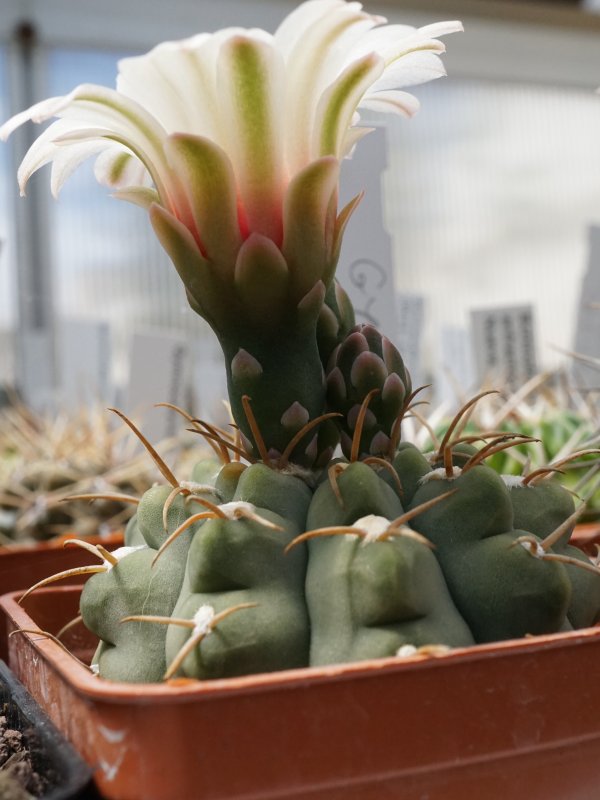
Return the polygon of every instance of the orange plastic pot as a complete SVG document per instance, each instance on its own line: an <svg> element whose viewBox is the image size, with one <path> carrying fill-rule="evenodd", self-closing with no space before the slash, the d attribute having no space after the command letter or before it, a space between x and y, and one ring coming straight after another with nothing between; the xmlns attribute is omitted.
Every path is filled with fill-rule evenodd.
<svg viewBox="0 0 600 800"><path fill-rule="evenodd" d="M64 547L64 542L70 538L76 538L73 534L33 544L0 547L0 595L19 590L25 590L37 582L51 575L61 571L90 564L90 554L76 546ZM115 532L105 536L86 537L86 540L93 544L99 543L110 550L120 547L123 542L123 532ZM3 619L0 619L0 659L7 660L6 632ZM80 584L85 580L85 576L70 578L66 582L73 584Z"/></svg>
<svg viewBox="0 0 600 800"><path fill-rule="evenodd" d="M596 545L600 545L600 522L589 522L576 525L571 538L571 542L589 554L595 556L597 555Z"/></svg>
<svg viewBox="0 0 600 800"><path fill-rule="evenodd" d="M193 798L200 800L274 800L278 798L304 798L308 800L461 799L590 800L600 795L600 682L595 679L600 659L600 628L462 649L439 657L377 660L360 664L298 670L214 682L174 681L167 685L133 685L107 682L95 677L52 641L33 633L10 637L10 667L94 769L98 788L106 798L125 800L167 800ZM78 587L40 590L19 607L13 595L0 599L10 629L38 628L54 632L78 612ZM93 644L80 630L70 645L79 655L88 653Z"/></svg>

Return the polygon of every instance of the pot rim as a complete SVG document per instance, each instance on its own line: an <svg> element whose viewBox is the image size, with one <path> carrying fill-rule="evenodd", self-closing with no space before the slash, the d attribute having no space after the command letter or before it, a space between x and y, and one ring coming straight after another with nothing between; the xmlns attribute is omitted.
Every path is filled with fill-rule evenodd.
<svg viewBox="0 0 600 800"><path fill-rule="evenodd" d="M97 543L107 546L117 545L123 541L124 529L120 528L106 533L100 533L82 537L76 533L78 532L62 534L46 540L24 542L20 542L13 544L0 544L0 557L12 555L30 555L35 552L45 552L49 551L62 550L66 541L81 538L91 543Z"/></svg>
<svg viewBox="0 0 600 800"><path fill-rule="evenodd" d="M401 658L391 657L344 664L302 668L230 678L215 679L203 682L195 679L179 678L161 684L147 683L138 684L108 681L94 675L51 639L41 635L24 633L41 658L54 664L62 678L70 683L78 694L100 701L123 703L145 703L150 699L155 703L190 702L200 699L209 700L242 693L273 691L283 691L303 685L322 683L332 679L353 681L372 677L375 672L390 674L411 670L438 670L450 665L457 665L479 662L499 657L508 657L561 648L575 648L582 645L595 643L600 637L600 626L568 632L535 636L453 649L448 652L433 656L417 654ZM7 593L0 597L0 606L7 618L10 629L30 628L32 620L25 607L16 602L22 591ZM81 586L40 588L36 594L50 598L61 593L81 592Z"/></svg>

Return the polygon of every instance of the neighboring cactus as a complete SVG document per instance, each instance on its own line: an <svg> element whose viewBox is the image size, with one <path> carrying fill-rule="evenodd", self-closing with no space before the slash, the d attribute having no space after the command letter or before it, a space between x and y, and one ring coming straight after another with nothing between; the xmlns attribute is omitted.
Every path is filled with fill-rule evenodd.
<svg viewBox="0 0 600 800"><path fill-rule="evenodd" d="M14 396L10 404L0 410L0 546L44 540L74 532L83 537L119 531L136 511L131 494L139 495L151 486L156 477L155 471L144 455L124 441L122 428L112 426L104 408L80 409L72 414L37 414ZM180 436L161 443L160 450L173 454L179 463L182 459L184 444ZM104 495L91 504L84 498L90 492ZM74 495L83 496L78 502L65 503L65 499Z"/></svg>

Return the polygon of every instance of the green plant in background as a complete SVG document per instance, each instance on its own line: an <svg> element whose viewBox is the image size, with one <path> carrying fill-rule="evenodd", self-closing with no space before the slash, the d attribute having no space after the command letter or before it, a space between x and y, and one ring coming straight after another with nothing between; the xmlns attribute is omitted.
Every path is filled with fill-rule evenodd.
<svg viewBox="0 0 600 800"><path fill-rule="evenodd" d="M535 376L521 389L505 396L500 393L489 394L461 424L462 433L477 436L481 431L492 430L519 433L532 439L490 456L487 464L501 474L517 476L550 465L561 473L561 484L575 493L588 495L586 507L581 516L582 521L596 520L600 512L600 490L589 492L598 473L597 448L600 441L600 421L595 405L580 395L571 384L568 375L543 373ZM426 423L430 434L425 437L417 435L416 439L425 450L434 448L446 431L451 421L447 418L439 422L440 414L438 410L433 412Z"/></svg>
<svg viewBox="0 0 600 800"><path fill-rule="evenodd" d="M514 497L556 486L551 473L517 487L482 462L528 436L483 431L478 448L459 433L460 421L478 397L458 413L431 460L401 438L402 423L417 396L397 348L371 326L354 326L352 306L334 276L342 236L358 198L338 210L339 163L369 130L358 126L360 107L412 115L418 102L401 88L443 75L439 36L462 29L458 22L442 23L419 29L390 24L343 0L310 0L291 13L273 36L262 31L230 29L155 48L148 55L121 62L116 91L82 85L67 96L42 102L4 124L3 137L25 121L59 117L32 146L19 170L21 188L40 165L51 161L53 192L80 161L97 153L96 172L120 197L142 205L183 280L191 307L209 321L223 348L234 426L229 432L182 413L193 432L212 446L216 457L198 462L189 481L180 481L131 422L121 415L147 448L168 484L146 491L125 533L125 547L113 553L82 543L96 562L80 571L91 574L80 600L82 620L101 640L92 668L107 679L150 682L178 676L202 679L419 652L435 654L477 642L564 630L598 618L599 569L586 555L573 555L567 542L576 516L571 495L561 494L559 515L516 522ZM344 456L333 457L339 441Z"/></svg>

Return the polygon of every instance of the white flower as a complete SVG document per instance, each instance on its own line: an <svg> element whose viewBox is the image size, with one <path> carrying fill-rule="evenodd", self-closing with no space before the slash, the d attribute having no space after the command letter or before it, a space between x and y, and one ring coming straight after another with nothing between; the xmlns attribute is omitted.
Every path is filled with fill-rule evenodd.
<svg viewBox="0 0 600 800"><path fill-rule="evenodd" d="M212 289L196 277L204 265L215 265L223 277L230 276L243 251L242 266L259 258L272 260L276 270L290 269L294 295L299 298L320 279L331 282L344 227L354 205L337 215L338 163L369 130L358 126L360 107L412 116L419 102L403 88L445 75L439 55L446 49L437 37L463 29L459 22L446 22L419 28L384 24L386 19L363 12L361 3L342 0L309 0L292 12L272 35L261 30L231 28L157 46L147 54L120 61L116 90L93 85L79 85L70 94L40 102L9 120L0 129L3 140L28 119L39 123L58 116L33 144L20 166L18 178L22 194L31 175L44 164L52 162L51 187L55 196L70 173L89 156L96 156L96 179L114 189L116 196L147 208L158 237L178 268L195 308L203 314L205 296Z"/></svg>

